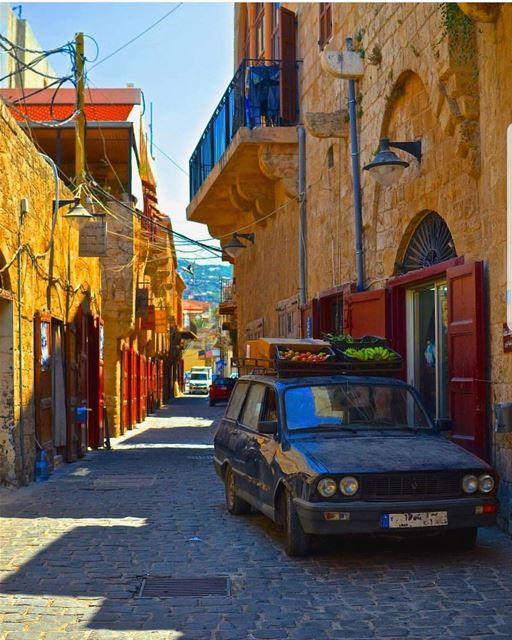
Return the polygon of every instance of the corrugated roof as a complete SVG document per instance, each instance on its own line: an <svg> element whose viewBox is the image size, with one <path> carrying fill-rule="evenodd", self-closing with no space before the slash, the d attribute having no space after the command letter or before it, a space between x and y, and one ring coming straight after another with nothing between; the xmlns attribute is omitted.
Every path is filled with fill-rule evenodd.
<svg viewBox="0 0 512 640"><path fill-rule="evenodd" d="M9 103L13 103L17 110L27 114L31 120L49 122L56 119L63 120L71 116L75 110L76 98L76 93L74 89L60 89L56 92L51 89L46 89L34 95L30 95L34 90L28 88L23 90L19 89L0 89L0 98L4 98L9 108ZM127 121L134 105L141 105L141 93L139 89L129 88L121 89L87 89L84 94L85 110L86 119L90 122L104 122ZM24 121L24 116L11 109L12 114L17 121ZM53 116L50 108L50 104L53 104Z"/></svg>
<svg viewBox="0 0 512 640"><path fill-rule="evenodd" d="M51 88L40 91L34 95L29 95L37 89L24 88L26 89L0 89L0 97L4 97L10 101L19 100L29 104L49 104L53 101L54 104L65 104L70 105L75 103L76 99L76 93L74 88L64 88L60 89L56 92ZM130 88L102 89L87 89L84 94L85 104L93 104L141 105L141 89Z"/></svg>

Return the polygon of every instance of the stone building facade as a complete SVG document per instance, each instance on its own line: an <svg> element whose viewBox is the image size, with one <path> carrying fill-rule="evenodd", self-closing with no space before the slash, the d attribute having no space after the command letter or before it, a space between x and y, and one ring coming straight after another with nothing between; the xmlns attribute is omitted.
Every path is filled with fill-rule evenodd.
<svg viewBox="0 0 512 640"><path fill-rule="evenodd" d="M102 306L100 266L98 258L80 258L78 254L79 233L63 216L64 208L54 217L55 182L52 170L31 141L18 126L4 105L0 105L0 265L0 482L15 485L29 482L34 476L34 464L38 444L46 449L51 464L71 454L76 455L80 445L70 405L63 396L65 378L67 385L76 372L78 378L76 350L64 356L65 344L71 346L70 336L80 330L78 326L84 318L94 321L100 317ZM59 190L61 199L72 198L71 192L60 182Z"/></svg>
<svg viewBox="0 0 512 640"><path fill-rule="evenodd" d="M406 379L420 389L433 416L454 419L453 439L496 464L501 476L502 520L511 528L512 435L495 432L494 407L512 399L512 363L504 345L507 317L507 129L512 120L512 107L507 99L510 82L512 11L510 5L402 3L284 3L279 5L253 3L237 5L235 12L235 70L246 57L250 66L272 65L278 50L281 54L281 104L290 85L284 85L283 52L298 70L296 119L273 122L268 114L257 123L245 121L201 183L192 185L188 218L206 224L225 246L233 232L254 233L254 245L250 241L234 262L239 348L243 354L245 339L258 335L320 335L324 332L385 335L406 360ZM410 163L399 181L389 187L377 183L367 171L361 171L364 266L363 291L357 292L351 152L347 110L348 82L325 73L321 64L322 51L343 51L348 36L364 61L364 75L357 83L357 120L361 167L371 162L382 138L398 141L421 140L421 162L397 149L395 154ZM306 228L299 239L298 138L295 125L306 125ZM297 307L299 242L304 244L306 257L306 305ZM435 349L434 367L427 367L426 349ZM191 160L191 171L204 153L199 146Z"/></svg>

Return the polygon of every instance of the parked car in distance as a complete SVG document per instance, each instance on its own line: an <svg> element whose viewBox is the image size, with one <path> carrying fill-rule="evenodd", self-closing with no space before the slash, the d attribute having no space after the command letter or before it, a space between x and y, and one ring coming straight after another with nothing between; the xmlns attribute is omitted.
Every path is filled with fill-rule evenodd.
<svg viewBox="0 0 512 640"><path fill-rule="evenodd" d="M289 378L250 375L238 379L214 441L214 466L224 483L227 510L234 515L244 514L253 506L284 527L286 552L293 557L307 554L312 534L331 535L367 533L411 535L434 534L454 548L471 548L476 542L477 528L496 523L498 475L487 463L442 436L441 431L447 423L431 421L415 389L401 381L389 378L344 376Z"/></svg>
<svg viewBox="0 0 512 640"><path fill-rule="evenodd" d="M212 383L209 389L209 405L212 406L219 402L228 402L235 384L236 380L232 378L218 377Z"/></svg>

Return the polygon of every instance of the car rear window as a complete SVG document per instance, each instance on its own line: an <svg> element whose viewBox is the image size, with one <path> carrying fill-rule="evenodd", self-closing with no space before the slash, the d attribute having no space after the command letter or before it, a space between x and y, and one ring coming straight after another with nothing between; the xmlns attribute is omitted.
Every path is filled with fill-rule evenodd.
<svg viewBox="0 0 512 640"><path fill-rule="evenodd" d="M235 381L233 379L227 378L218 378L213 381L214 386L233 386Z"/></svg>
<svg viewBox="0 0 512 640"><path fill-rule="evenodd" d="M230 398L230 401L226 411L226 417L232 419L236 420L239 418L240 412L246 396L249 385L246 383L238 383L235 388Z"/></svg>

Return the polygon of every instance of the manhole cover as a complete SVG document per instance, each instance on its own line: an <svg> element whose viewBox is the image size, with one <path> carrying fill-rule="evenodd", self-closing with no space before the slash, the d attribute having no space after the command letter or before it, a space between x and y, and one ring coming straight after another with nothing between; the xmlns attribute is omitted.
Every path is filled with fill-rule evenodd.
<svg viewBox="0 0 512 640"><path fill-rule="evenodd" d="M190 596L230 596L230 591L229 578L224 576L220 577L186 578L173 578L166 576L146 576L142 581L136 597L147 598L159 597L160 598Z"/></svg>

